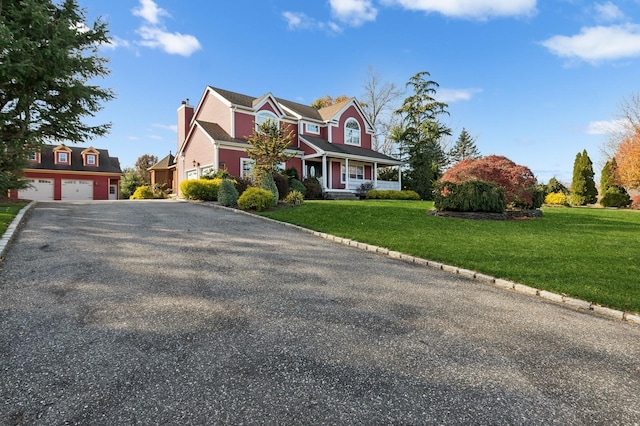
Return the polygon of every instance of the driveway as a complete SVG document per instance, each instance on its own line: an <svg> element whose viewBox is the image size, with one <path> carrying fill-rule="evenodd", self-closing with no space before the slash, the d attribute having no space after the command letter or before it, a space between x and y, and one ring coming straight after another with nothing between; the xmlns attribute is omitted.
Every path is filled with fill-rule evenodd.
<svg viewBox="0 0 640 426"><path fill-rule="evenodd" d="M334 243L279 224L201 204L162 201L38 203L0 268L0 424L458 424L640 424L640 327L569 308L456 276Z"/></svg>

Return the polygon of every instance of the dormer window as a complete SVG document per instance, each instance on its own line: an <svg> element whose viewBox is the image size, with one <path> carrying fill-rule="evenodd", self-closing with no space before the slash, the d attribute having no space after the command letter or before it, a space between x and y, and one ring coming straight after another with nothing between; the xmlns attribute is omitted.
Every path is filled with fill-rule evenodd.
<svg viewBox="0 0 640 426"><path fill-rule="evenodd" d="M346 121L345 126L345 144L354 145L361 145L360 138L360 126L356 120L351 118Z"/></svg>
<svg viewBox="0 0 640 426"><path fill-rule="evenodd" d="M62 144L62 145L58 146L53 149L54 159L54 163L58 165L71 165L71 149Z"/></svg>
<svg viewBox="0 0 640 426"><path fill-rule="evenodd" d="M96 165L96 156L93 154L88 154L86 157L86 161L87 165Z"/></svg>
<svg viewBox="0 0 640 426"><path fill-rule="evenodd" d="M39 163L39 153L34 151L34 152L29 153L27 156L27 161L35 163Z"/></svg>
<svg viewBox="0 0 640 426"><path fill-rule="evenodd" d="M57 155L57 163L62 164L60 163L65 164L69 162L68 157L68 153L66 152L58 152Z"/></svg>
<svg viewBox="0 0 640 426"><path fill-rule="evenodd" d="M99 152L95 149L93 147L89 147L81 152L83 158L83 162L85 167L98 167L99 163L99 157L98 159Z"/></svg>
<svg viewBox="0 0 640 426"><path fill-rule="evenodd" d="M258 130L258 126L267 121L272 121L277 124L279 123L279 122L278 118L272 113L268 111L261 111L256 114L255 119L255 125L256 131Z"/></svg>

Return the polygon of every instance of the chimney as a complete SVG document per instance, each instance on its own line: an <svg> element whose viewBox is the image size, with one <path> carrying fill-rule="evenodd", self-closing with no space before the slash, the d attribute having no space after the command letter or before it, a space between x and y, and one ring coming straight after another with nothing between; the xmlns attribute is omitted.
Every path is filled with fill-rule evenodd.
<svg viewBox="0 0 640 426"><path fill-rule="evenodd" d="M189 99L181 101L181 106L177 109L178 123L177 121L178 129L178 151L184 142L191 126L192 121L194 116L194 107L189 104Z"/></svg>

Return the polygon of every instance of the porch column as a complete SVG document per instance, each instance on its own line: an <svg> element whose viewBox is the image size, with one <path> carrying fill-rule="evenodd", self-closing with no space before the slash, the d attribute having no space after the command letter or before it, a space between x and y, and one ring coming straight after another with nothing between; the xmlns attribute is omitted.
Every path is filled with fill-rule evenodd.
<svg viewBox="0 0 640 426"><path fill-rule="evenodd" d="M398 166L398 178L399 190L402 190L401 175L401 166Z"/></svg>
<svg viewBox="0 0 640 426"><path fill-rule="evenodd" d="M378 165L376 161L374 164L373 173L373 178L374 188L377 188L377 169Z"/></svg>
<svg viewBox="0 0 640 426"><path fill-rule="evenodd" d="M349 162L348 158L345 158L345 189L348 190L349 190Z"/></svg>
<svg viewBox="0 0 640 426"><path fill-rule="evenodd" d="M306 162L304 157L303 156L301 163L302 161L302 168L301 172L302 172L301 176L301 180L304 180L306 177Z"/></svg>
<svg viewBox="0 0 640 426"><path fill-rule="evenodd" d="M322 182L321 182L323 189L328 189L327 180L327 163L326 165L327 156L323 154L322 159Z"/></svg>

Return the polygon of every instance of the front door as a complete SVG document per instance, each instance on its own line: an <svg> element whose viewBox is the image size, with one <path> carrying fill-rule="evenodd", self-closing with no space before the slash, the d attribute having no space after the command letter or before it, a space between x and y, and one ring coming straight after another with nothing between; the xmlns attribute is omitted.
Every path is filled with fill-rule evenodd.
<svg viewBox="0 0 640 426"><path fill-rule="evenodd" d="M109 188L109 200L117 200L118 198L118 185L110 185Z"/></svg>

